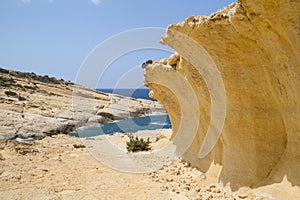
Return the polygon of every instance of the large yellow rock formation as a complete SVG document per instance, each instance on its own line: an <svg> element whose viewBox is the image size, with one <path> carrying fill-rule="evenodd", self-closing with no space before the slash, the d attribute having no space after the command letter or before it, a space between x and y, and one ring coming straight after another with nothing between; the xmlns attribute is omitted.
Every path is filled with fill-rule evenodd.
<svg viewBox="0 0 300 200"><path fill-rule="evenodd" d="M183 158L203 171L207 171L212 163L216 163L222 166L219 176L220 182L229 183L234 188L245 186L255 187L269 183L280 182L285 177L294 185L300 185L300 56L300 1L294 0L240 0L219 11L208 17L190 17L183 22L169 26L161 42L173 48L178 54L174 55L169 58L148 65L145 69L145 85L151 89L151 95L162 103L169 113L173 126L173 136L174 142L178 147L178 153L183 153Z"/></svg>

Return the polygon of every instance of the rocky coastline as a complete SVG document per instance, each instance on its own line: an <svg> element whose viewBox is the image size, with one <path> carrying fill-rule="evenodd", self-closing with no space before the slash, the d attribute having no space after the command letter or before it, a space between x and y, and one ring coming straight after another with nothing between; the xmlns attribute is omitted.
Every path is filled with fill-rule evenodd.
<svg viewBox="0 0 300 200"><path fill-rule="evenodd" d="M0 140L12 139L17 137L24 138L32 137L36 139L61 133L66 134L76 129L77 127L129 118L136 117L154 112L165 112L163 107L157 102L141 99L136 99L113 94L106 94L77 84L47 76L40 76L33 73L24 73L0 68L0 107L1 113L0 120Z"/></svg>

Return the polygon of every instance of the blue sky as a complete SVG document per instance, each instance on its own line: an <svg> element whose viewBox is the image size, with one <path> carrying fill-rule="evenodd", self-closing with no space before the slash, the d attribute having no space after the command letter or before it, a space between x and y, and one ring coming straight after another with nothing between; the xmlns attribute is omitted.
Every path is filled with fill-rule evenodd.
<svg viewBox="0 0 300 200"><path fill-rule="evenodd" d="M45 74L68 80L75 81L80 67L88 57L89 53L98 45L109 38L119 33L133 29L147 27L160 27L164 29L170 24L179 22L191 15L209 15L214 12L233 2L233 0L220 0L212 1L190 0L76 0L1 0L0 5L0 66L16 70L23 71L33 72L44 75ZM170 52L152 50L147 50L133 53L129 53L118 58L111 64L111 68L97 84L104 88L114 87L119 78L127 71L129 71L148 59L159 59L169 56ZM142 73L138 78L142 80Z"/></svg>

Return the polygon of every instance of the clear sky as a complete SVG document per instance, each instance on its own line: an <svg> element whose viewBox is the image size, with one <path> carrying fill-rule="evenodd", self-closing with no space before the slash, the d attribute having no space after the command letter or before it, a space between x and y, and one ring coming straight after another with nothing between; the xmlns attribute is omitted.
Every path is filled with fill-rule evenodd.
<svg viewBox="0 0 300 200"><path fill-rule="evenodd" d="M235 1L233 0L217 0L213 1L205 0L117 0L0 0L0 66L15 70L33 72L44 75L46 74L67 80L76 81L77 74L80 67L93 49L104 41L119 33L133 29L147 27L160 27L164 29L170 24L179 22L191 15L208 15ZM112 64L111 71L107 70L105 77L97 83L100 87L107 88L114 87L120 76L148 59L160 59L169 56L170 52L159 51L155 50L146 50L139 52L126 54L115 60Z"/></svg>

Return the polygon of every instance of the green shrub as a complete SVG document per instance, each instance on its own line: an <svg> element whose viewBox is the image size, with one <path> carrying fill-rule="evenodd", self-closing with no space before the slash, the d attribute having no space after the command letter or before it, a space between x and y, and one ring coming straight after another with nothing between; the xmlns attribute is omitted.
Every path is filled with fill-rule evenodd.
<svg viewBox="0 0 300 200"><path fill-rule="evenodd" d="M135 138L133 135L129 135L129 141L126 142L126 147L128 152L134 152L143 151L147 151L151 150L151 145L150 145L151 143L150 138L147 138L147 140L142 139L144 138L139 138L136 136Z"/></svg>
<svg viewBox="0 0 300 200"><path fill-rule="evenodd" d="M9 72L10 71L2 68L0 68L0 73L8 74Z"/></svg>

